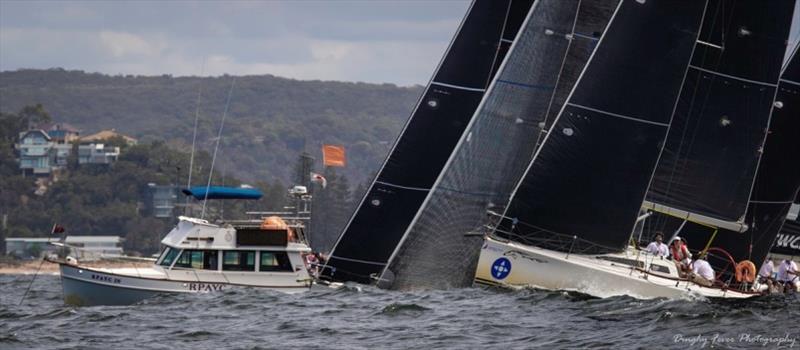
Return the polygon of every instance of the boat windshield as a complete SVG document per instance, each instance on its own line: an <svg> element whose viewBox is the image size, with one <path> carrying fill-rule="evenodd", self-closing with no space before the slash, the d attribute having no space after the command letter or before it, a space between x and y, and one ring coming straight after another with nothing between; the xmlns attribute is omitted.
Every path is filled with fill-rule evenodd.
<svg viewBox="0 0 800 350"><path fill-rule="evenodd" d="M179 250L174 248L166 247L162 255L162 259L160 263L161 266L166 266L168 267L172 265L172 263L175 259L179 252Z"/></svg>

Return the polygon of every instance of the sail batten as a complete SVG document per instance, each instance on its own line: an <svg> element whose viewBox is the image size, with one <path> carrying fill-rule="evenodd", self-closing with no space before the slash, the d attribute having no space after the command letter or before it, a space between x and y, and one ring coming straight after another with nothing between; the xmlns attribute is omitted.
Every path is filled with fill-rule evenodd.
<svg viewBox="0 0 800 350"><path fill-rule="evenodd" d="M462 86L440 82L435 81L430 84L445 87L454 88L456 89L470 91L479 92L483 93L486 89L485 88L481 88Z"/></svg>
<svg viewBox="0 0 800 350"><path fill-rule="evenodd" d="M775 87L778 85L775 83L760 81L758 81L723 73L715 71L710 69L689 65L689 67L695 70L717 75L723 77L741 81L749 83L771 87Z"/></svg>

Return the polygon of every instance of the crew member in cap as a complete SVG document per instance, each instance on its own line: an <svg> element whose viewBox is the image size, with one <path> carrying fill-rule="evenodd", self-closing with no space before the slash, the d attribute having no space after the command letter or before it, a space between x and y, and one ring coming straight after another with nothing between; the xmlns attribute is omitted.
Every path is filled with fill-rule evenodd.
<svg viewBox="0 0 800 350"><path fill-rule="evenodd" d="M678 268L679 274L682 277L686 277L691 270L690 265L692 256L687 247L685 243L681 237L675 237L671 245L671 253L672 259L675 263Z"/></svg>

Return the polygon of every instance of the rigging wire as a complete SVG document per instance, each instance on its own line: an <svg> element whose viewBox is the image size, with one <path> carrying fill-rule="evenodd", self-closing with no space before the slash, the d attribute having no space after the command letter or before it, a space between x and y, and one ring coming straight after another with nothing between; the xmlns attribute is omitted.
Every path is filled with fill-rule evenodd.
<svg viewBox="0 0 800 350"><path fill-rule="evenodd" d="M191 187L195 152L197 132L200 113L200 105L203 88L203 81L202 79L204 74L206 59L204 56L201 66L200 83L198 89L196 104L195 117L193 133L192 143L188 176L187 183L187 188ZM189 196L186 196L186 203L184 215L188 209L188 204L190 199Z"/></svg>
<svg viewBox="0 0 800 350"><path fill-rule="evenodd" d="M218 151L221 138L231 99L233 91L235 84L236 78L234 77L231 82L231 85L228 94L220 126L218 133L215 147L212 159L211 167L210 167L208 180L204 197L202 209L200 218L203 219L206 210L209 191L213 176L213 171Z"/></svg>

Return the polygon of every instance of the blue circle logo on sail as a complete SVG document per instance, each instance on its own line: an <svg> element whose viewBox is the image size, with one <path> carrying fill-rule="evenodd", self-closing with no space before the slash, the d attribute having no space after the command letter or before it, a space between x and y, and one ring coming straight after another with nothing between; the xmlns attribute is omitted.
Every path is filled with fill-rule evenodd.
<svg viewBox="0 0 800 350"><path fill-rule="evenodd" d="M502 257L495 260L491 267L491 275L496 279L501 280L505 278L510 274L511 268L511 261L504 257Z"/></svg>

